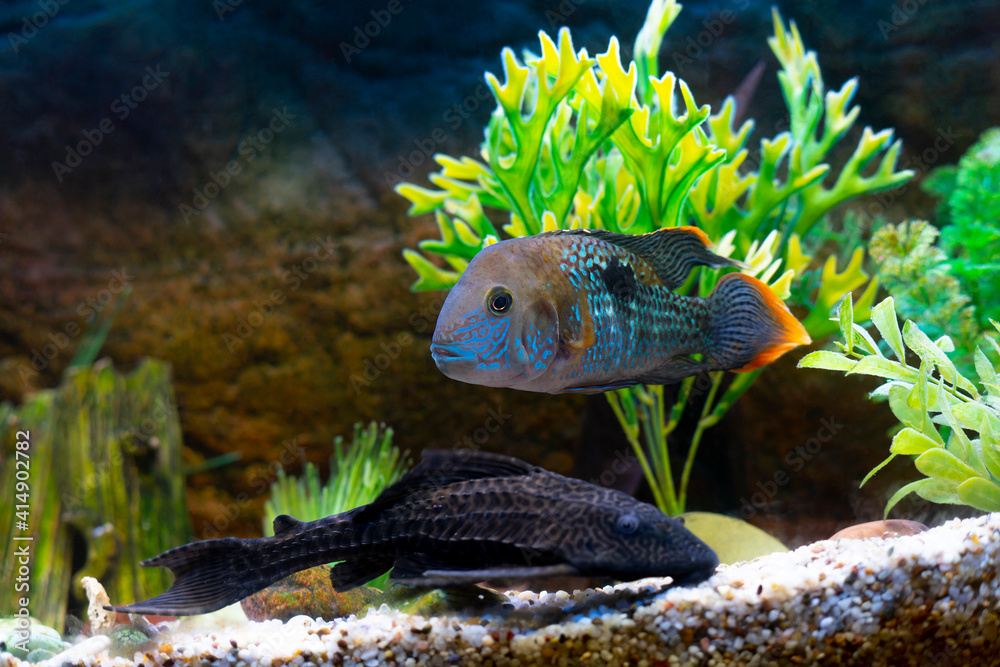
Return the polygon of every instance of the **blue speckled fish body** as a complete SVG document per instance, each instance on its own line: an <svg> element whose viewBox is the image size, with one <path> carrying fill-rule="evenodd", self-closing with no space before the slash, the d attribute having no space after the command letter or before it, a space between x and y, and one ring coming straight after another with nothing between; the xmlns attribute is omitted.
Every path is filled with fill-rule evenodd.
<svg viewBox="0 0 1000 667"><path fill-rule="evenodd" d="M769 362L795 346L810 342L805 330L770 289L755 278L736 273L725 275L708 298L682 296L676 292L694 266L725 266L737 263L711 252L703 232L683 226L637 236L582 230L555 232L494 244L477 255L445 301L434 336L431 352L439 368L451 378L471 383L551 393L571 391L593 393L640 383L665 384L708 370L748 371Z"/></svg>

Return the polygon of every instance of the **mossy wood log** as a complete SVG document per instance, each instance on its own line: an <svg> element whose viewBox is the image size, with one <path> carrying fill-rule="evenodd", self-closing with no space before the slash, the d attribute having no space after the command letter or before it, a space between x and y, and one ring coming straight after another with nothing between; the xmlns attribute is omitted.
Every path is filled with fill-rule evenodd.
<svg viewBox="0 0 1000 667"><path fill-rule="evenodd" d="M9 511L0 529L6 533L0 547L4 572L16 572L16 546L30 543L29 611L44 624L63 628L70 595L84 597L74 582L84 575L101 579L112 599L143 599L170 585L169 576L164 570L140 568L137 563L191 538L181 465L181 434L168 364L148 359L126 376L104 362L68 371L59 387L38 392L20 406L0 405L0 469L12 472L18 431L30 433L30 494L26 531L19 528L15 514ZM82 537L87 550L85 563L73 572L74 537ZM15 498L14 472L0 477L0 491L5 499ZM0 616L15 612L13 595L0 597ZM14 535L33 537L30 542L14 542Z"/></svg>

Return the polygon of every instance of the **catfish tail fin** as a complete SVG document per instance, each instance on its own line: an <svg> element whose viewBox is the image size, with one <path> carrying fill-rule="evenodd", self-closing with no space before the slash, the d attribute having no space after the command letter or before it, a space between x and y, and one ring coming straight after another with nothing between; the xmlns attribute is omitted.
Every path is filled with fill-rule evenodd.
<svg viewBox="0 0 1000 667"><path fill-rule="evenodd" d="M811 339L805 329L773 291L758 279L742 274L734 273L723 276L710 296L714 327L712 356L721 369L737 372L749 372L774 361L783 354L797 346L811 343Z"/></svg>
<svg viewBox="0 0 1000 667"><path fill-rule="evenodd" d="M309 525L283 515L275 519L275 529L281 533L273 537L249 539L231 537L199 541L171 549L140 564L145 567L167 567L176 577L169 590L148 600L124 606L107 606L108 610L130 613L182 616L209 613L234 603L295 572L338 559L329 549L319 548L305 527ZM330 522L333 516L320 521Z"/></svg>

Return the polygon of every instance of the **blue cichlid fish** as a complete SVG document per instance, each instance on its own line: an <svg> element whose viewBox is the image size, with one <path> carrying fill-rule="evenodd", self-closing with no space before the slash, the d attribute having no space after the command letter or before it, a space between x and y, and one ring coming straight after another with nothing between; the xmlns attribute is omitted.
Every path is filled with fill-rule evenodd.
<svg viewBox="0 0 1000 667"><path fill-rule="evenodd" d="M149 600L105 609L131 613L181 615L208 613L234 603L295 572L332 561L341 561L330 570L332 587L343 593L392 569L390 580L424 586L446 586L498 578L524 579L557 575L608 576L624 580L670 575L675 584L695 584L712 576L719 561L715 553L677 520L621 492L556 474L511 457L472 451L424 451L422 462L368 505L312 522L301 522L283 514L274 520L275 536L255 539L228 538L205 540L174 548L141 564L169 568L177 577L169 590Z"/></svg>
<svg viewBox="0 0 1000 667"><path fill-rule="evenodd" d="M675 292L695 266L719 267L740 263L711 253L707 236L695 227L676 227L637 236L589 230L557 231L501 242L481 250L448 295L439 317L430 352L444 375L469 383L550 393L596 393L638 384L668 384L705 371L724 370L747 372L768 363L794 347L812 342L806 331L772 290L755 278L736 273L724 275L708 298L681 296Z"/></svg>

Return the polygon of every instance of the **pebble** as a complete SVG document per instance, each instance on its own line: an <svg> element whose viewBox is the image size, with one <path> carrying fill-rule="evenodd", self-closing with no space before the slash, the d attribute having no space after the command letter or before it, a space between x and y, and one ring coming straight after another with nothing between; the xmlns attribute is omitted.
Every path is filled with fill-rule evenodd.
<svg viewBox="0 0 1000 667"><path fill-rule="evenodd" d="M1000 513L946 524L911 536L823 541L799 549L720 568L712 578L696 587L676 587L631 603L625 593L655 590L669 581L652 579L578 591L508 592L515 616L502 609L477 618L412 616L384 607L360 615L327 621L301 616L283 624L277 621L217 627L198 627L196 617L185 620L184 631L166 623L154 646L136 655L142 663L109 656L106 636L92 638L40 664L44 667L128 667L137 663L150 667L182 667L210 663L240 667L359 665L366 667L468 664L518 665L599 663L685 666L698 665L827 664L859 664L857 655L864 655L866 665L926 664L932 655L937 664L995 664L1000 648L1000 578L995 564L1000 560ZM8 654L0 654L0 667L28 667ZM570 607L575 611L558 623L551 612Z"/></svg>

